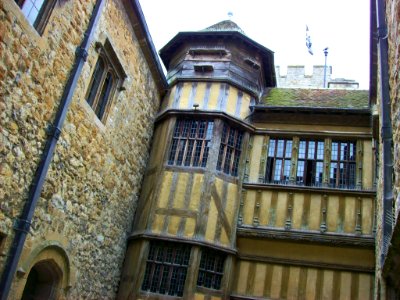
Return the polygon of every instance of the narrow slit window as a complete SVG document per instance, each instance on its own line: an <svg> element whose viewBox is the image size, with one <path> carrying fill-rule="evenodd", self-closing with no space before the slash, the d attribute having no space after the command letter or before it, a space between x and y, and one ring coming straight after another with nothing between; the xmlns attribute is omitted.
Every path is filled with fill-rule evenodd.
<svg viewBox="0 0 400 300"><path fill-rule="evenodd" d="M98 119L104 122L106 119L111 106L112 100L116 90L121 87L123 81L126 76L121 65L120 65L115 53L112 48L110 43L107 39L104 45L97 43L96 46L100 53L94 68L86 95L86 101L92 108Z"/></svg>
<svg viewBox="0 0 400 300"><path fill-rule="evenodd" d="M292 146L292 140L276 139L271 139L269 143L269 148L266 167L266 172L265 181L269 183L286 184L289 182L290 172L291 168Z"/></svg>
<svg viewBox="0 0 400 300"><path fill-rule="evenodd" d="M356 185L356 143L354 142L333 141L332 144L331 155L330 174L329 183L330 187L339 188L343 188L354 189Z"/></svg>
<svg viewBox="0 0 400 300"><path fill-rule="evenodd" d="M296 181L297 185L314 186L322 186L324 151L324 141L318 141L300 140L298 154L298 159Z"/></svg>
<svg viewBox="0 0 400 300"><path fill-rule="evenodd" d="M234 176L238 176L238 171L240 159L243 136L242 132L236 129L230 127L224 123L218 158L217 165L217 170L221 171L226 174Z"/></svg>

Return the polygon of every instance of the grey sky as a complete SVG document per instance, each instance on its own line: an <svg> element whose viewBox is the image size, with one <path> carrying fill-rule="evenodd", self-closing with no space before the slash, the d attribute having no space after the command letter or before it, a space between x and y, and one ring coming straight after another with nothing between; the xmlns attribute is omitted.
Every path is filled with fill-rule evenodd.
<svg viewBox="0 0 400 300"><path fill-rule="evenodd" d="M362 89L368 89L369 77L369 0L363 0L200 0L170 0L166 1L158 0L140 0L141 5L152 37L157 51L180 31L195 31L200 30L228 18L228 11L233 11L232 21L236 22L250 38L275 52L275 65L280 65L284 72L287 65L306 65L306 73L311 72L313 65L324 65L323 49L329 46L328 63L333 69L332 78L354 79L359 82ZM308 25L313 47L314 55L309 54L305 45L306 25Z"/></svg>

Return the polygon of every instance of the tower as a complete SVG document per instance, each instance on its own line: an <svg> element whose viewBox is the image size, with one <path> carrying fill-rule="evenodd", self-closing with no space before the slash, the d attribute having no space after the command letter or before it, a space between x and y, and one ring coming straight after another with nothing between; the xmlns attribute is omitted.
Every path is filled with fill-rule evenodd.
<svg viewBox="0 0 400 300"><path fill-rule="evenodd" d="M156 120L154 138L132 232L130 236L119 292L119 299L162 298L166 295L186 299L252 299L256 298L293 299L345 298L364 299L371 297L374 266L374 212L373 159L367 91L322 89L276 89L273 52L251 40L233 21L223 21L201 31L178 33L159 53L168 71L167 78L170 89L164 98Z"/></svg>
<svg viewBox="0 0 400 300"><path fill-rule="evenodd" d="M129 244L119 296L123 298L154 293L192 298L196 295L210 295L226 297L230 294L236 248L236 230L246 156L242 153L249 143L249 128L246 120L251 114L251 106L257 102L265 88L275 86L273 52L250 39L234 22L226 20L198 32L179 32L159 53L168 71L169 93L164 99L162 107L157 119L152 151L143 186L138 212Z"/></svg>

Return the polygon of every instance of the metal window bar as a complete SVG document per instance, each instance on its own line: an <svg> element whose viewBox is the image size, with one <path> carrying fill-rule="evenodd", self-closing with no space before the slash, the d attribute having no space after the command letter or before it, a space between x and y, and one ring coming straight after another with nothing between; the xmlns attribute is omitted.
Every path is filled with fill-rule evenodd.
<svg viewBox="0 0 400 300"><path fill-rule="evenodd" d="M297 185L312 186L318 186L322 185L323 166L324 154L324 142L320 141L305 140L301 140L299 144L298 162L297 166L296 183Z"/></svg>
<svg viewBox="0 0 400 300"><path fill-rule="evenodd" d="M272 183L285 183L289 182L290 170L290 165L292 153L292 140L276 139L270 139L269 146L268 156L267 160L265 182Z"/></svg>
<svg viewBox="0 0 400 300"><path fill-rule="evenodd" d="M240 157L243 137L243 133L237 129L231 128L228 125L224 124L222 134L221 141L217 163L217 170L221 171L228 175L237 176L238 174L238 168Z"/></svg>
<svg viewBox="0 0 400 300"><path fill-rule="evenodd" d="M205 167L208 159L209 148L213 130L213 121L197 120L178 120L176 124L167 163L171 165L199 167Z"/></svg>
<svg viewBox="0 0 400 300"><path fill-rule="evenodd" d="M333 141L332 144L332 149L330 171L330 187L341 188L354 189L356 185L356 144L355 142Z"/></svg>
<svg viewBox="0 0 400 300"><path fill-rule="evenodd" d="M182 296L186 277L190 254L190 246L171 243L155 242L151 242L148 258L147 260L145 273L142 285L142 290L162 294L166 294L174 296Z"/></svg>
<svg viewBox="0 0 400 300"><path fill-rule="evenodd" d="M198 286L202 286L207 288L219 290L221 288L221 284L223 275L223 271L225 259L226 256L224 254L214 250L203 250L200 263L199 269L199 273L197 283Z"/></svg>

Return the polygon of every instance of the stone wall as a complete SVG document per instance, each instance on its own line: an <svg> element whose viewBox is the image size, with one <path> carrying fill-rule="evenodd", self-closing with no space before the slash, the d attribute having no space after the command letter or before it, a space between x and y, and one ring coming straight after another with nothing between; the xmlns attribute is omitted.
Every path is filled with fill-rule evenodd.
<svg viewBox="0 0 400 300"><path fill-rule="evenodd" d="M143 173L146 166L153 128L153 122L160 100L156 85L127 15L120 0L107 0L89 52L89 56L81 75L36 210L31 231L28 235L20 262L21 267L10 295L11 299L19 297L25 283L33 253L43 245L55 243L64 249L70 261L71 286L65 296L69 298L113 298L116 292L125 251L126 241L134 214ZM13 0L2 0L0 5L0 129L0 232L5 238L0 259L1 270L13 238L13 223L20 214L47 138L46 130L54 118L65 84L74 61L76 47L80 44L94 6L94 0L58 1L42 36L38 34L28 23ZM85 99L90 77L98 56L94 46L95 42L104 42L108 37L127 75L124 85L127 90L116 93L105 125L99 121Z"/></svg>
<svg viewBox="0 0 400 300"><path fill-rule="evenodd" d="M287 69L286 75L282 75L279 66L276 66L277 87L282 87L305 88L323 88L324 84L324 66L313 66L313 72L310 76L305 74L305 66L288 66ZM326 82L331 81L332 68L331 66L327 66L326 73Z"/></svg>
<svg viewBox="0 0 400 300"><path fill-rule="evenodd" d="M400 91L400 80L398 75L400 70L399 48L400 48L400 0L389 0L385 2L386 8L386 18L388 33L388 48L389 82L391 113L391 117L393 136L393 170L394 174L393 179L393 193L394 203L393 207L394 223L394 231L398 230L400 225L398 217L400 208ZM382 184L383 166L380 161L380 177L378 183L377 210L377 226L376 249L376 296L381 298L390 297L397 298L400 292L400 287L399 266L397 262L400 256L398 245L400 241L399 235L394 234L390 242L388 255L385 259L385 273L384 277L391 276L395 276L388 281L382 278L381 252L382 242L382 218L384 213L382 205L383 199ZM378 102L381 101L380 96L380 82L378 81ZM380 140L379 150L382 154L382 140ZM392 288L397 289L397 297L394 296ZM378 67L380 64L380 58L378 54ZM380 76L378 68L378 79ZM385 285L389 283L390 287ZM378 110L380 108L378 103ZM379 115L381 116L380 110Z"/></svg>

